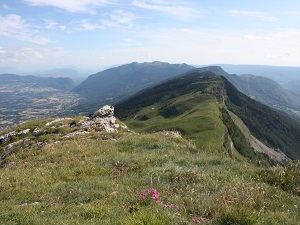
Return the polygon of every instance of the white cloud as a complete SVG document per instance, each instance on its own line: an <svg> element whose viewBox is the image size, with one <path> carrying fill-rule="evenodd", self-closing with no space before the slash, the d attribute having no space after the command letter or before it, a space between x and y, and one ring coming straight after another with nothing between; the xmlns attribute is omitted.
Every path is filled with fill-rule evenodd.
<svg viewBox="0 0 300 225"><path fill-rule="evenodd" d="M265 32L264 34L252 33L235 32L213 29L161 29L160 31L154 32L149 29L135 36L137 40L143 39L143 46L121 45L115 46L114 52L123 57L138 55L143 56L146 52L149 55L156 56L158 60L172 62L184 62L197 65L222 63L237 64L255 64L274 65L299 66L300 46L298 43L300 38L300 30L283 30L274 32ZM147 60L141 57L135 60L140 61Z"/></svg>
<svg viewBox="0 0 300 225"><path fill-rule="evenodd" d="M66 26L62 25L58 26L58 28L62 31L64 31L68 28Z"/></svg>
<svg viewBox="0 0 300 225"><path fill-rule="evenodd" d="M17 63L36 63L40 62L45 61L47 62L51 56L58 56L64 54L64 49L60 48L54 48L34 47L0 47L0 63L2 64Z"/></svg>
<svg viewBox="0 0 300 225"><path fill-rule="evenodd" d="M243 36L245 37L244 38L249 40L260 41L264 41L264 40L268 41L272 41L272 38L268 36L261 36L253 34L247 34Z"/></svg>
<svg viewBox="0 0 300 225"><path fill-rule="evenodd" d="M45 28L50 29L56 29L58 26L57 22L53 21L55 20L48 19L44 19L45 24Z"/></svg>
<svg viewBox="0 0 300 225"><path fill-rule="evenodd" d="M21 16L13 14L10 14L4 17L3 18L0 14L0 35L28 42L30 42L38 44L46 44L52 41L49 40L49 39L40 35L38 30L32 29L32 27L24 20L23 20Z"/></svg>
<svg viewBox="0 0 300 225"><path fill-rule="evenodd" d="M109 3L109 0L23 0L28 4L34 6L51 6L66 10L66 11L73 12L93 12L94 8L100 7Z"/></svg>
<svg viewBox="0 0 300 225"><path fill-rule="evenodd" d="M263 12L256 11L252 11L236 10L231 10L226 12L229 13L227 14L234 16L241 16L254 19L258 19L269 22L274 22L278 21L278 18L275 17Z"/></svg>
<svg viewBox="0 0 300 225"><path fill-rule="evenodd" d="M117 10L113 11L110 15L111 20L115 23L120 24L124 24L129 23L134 20L136 19L134 18L136 18L134 14L130 12L125 12L122 10Z"/></svg>
<svg viewBox="0 0 300 225"><path fill-rule="evenodd" d="M3 9L8 10L14 10L8 6L9 5L3 4L2 7Z"/></svg>
<svg viewBox="0 0 300 225"><path fill-rule="evenodd" d="M86 30L90 30L103 29L106 27L99 23L91 23L88 19L84 19L82 20L81 20L80 24L83 29Z"/></svg>
<svg viewBox="0 0 300 225"><path fill-rule="evenodd" d="M90 30L103 29L111 27L120 26L125 26L131 23L136 18L134 14L130 12L126 12L122 10L114 10L114 11L110 13L105 15L97 22L90 22L90 20L88 19L81 20L80 24L83 29L86 30Z"/></svg>
<svg viewBox="0 0 300 225"><path fill-rule="evenodd" d="M173 16L179 19L184 20L188 20L193 19L199 16L197 11L193 8L188 6L183 5L181 2L176 1L156 0L133 0L132 3L134 6L145 9L154 10L162 12Z"/></svg>

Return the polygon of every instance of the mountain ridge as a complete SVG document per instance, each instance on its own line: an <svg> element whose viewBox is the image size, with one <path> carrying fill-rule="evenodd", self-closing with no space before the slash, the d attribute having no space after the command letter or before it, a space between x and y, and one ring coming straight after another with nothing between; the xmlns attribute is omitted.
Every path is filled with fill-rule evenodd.
<svg viewBox="0 0 300 225"><path fill-rule="evenodd" d="M84 96L84 99L79 106L76 106L75 111L88 114L101 105L108 104L114 104L124 99L145 89L181 75L191 70L200 69L184 64L171 64L163 62L156 61L140 63L136 62L111 68L89 76L84 82L73 89L73 91ZM221 67L217 66L204 67L204 70L209 70L225 77L237 87L239 91L261 102L286 113L292 117L300 119L300 101L298 95L289 90L285 89L281 85L270 79L257 76L228 74ZM267 91L263 90L267 87Z"/></svg>
<svg viewBox="0 0 300 225"><path fill-rule="evenodd" d="M180 100L175 97L193 93L202 97L209 96L213 96L220 103L225 102L227 107L241 118L246 125L249 126L251 132L259 139L266 144L282 151L292 159L299 158L300 153L297 149L298 142L295 134L299 134L300 130L297 126L299 123L278 112L251 99L237 90L226 78L222 77L222 81L220 80L221 76L215 74L210 70L219 71L220 67L209 67L205 68L195 69L186 74L170 80L141 92L126 100L116 105L116 114L122 119L126 121L131 117L130 121L133 125L133 127L145 126L151 117L158 119L160 115L166 119L180 117L186 109L187 103L175 103ZM273 123L281 123L278 128L275 126L277 134L273 137L268 136L267 132L256 132L255 127L256 122L262 124L270 129ZM287 135L280 131L281 127L286 131L289 127L294 131L288 134L292 136L292 147L282 143L282 139L289 138ZM155 108L154 105L159 108L155 110L156 114L152 112L148 112L148 114L140 115L144 108ZM245 107L249 115L241 117L241 111L239 107ZM257 116L265 112L270 118L265 118ZM216 79L211 85L207 85L209 79ZM256 119L250 122L246 119L254 117ZM243 106L239 105L239 101L242 101ZM188 101L195 101L193 97ZM264 120L267 120L269 124L265 124ZM181 126L181 131L186 132ZM266 128L260 127L261 131ZM138 116L131 116L137 113ZM258 115L253 111L256 110ZM206 78L208 80L203 83Z"/></svg>

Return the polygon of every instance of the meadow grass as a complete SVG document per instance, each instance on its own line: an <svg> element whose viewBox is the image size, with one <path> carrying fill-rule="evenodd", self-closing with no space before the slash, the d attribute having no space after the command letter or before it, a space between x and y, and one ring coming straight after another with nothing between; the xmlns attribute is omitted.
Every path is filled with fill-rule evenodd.
<svg viewBox="0 0 300 225"><path fill-rule="evenodd" d="M173 117L164 118L161 114L161 110L165 107L159 104L154 104L144 108L125 121L129 128L133 129L139 132L147 132L147 133L165 130L176 130L181 132L184 136L186 138L196 144L197 147L207 151L215 150L219 150L222 148L224 135L226 128L221 119L222 115L219 109L220 105L216 104L214 97L209 95L195 93L181 96L175 99L169 100L171 101L164 104L170 107L174 106L181 114ZM148 118L146 121L141 119L144 115Z"/></svg>
<svg viewBox="0 0 300 225"><path fill-rule="evenodd" d="M299 206L299 195L296 194L298 182L291 183L293 190L287 190L281 186L287 179L278 184L277 179L267 179L264 174L275 176L277 168L260 168L246 162L234 160L218 150L207 151L200 148L192 142L182 138L176 138L159 132L148 134L141 134L129 132L120 132L116 134L106 134L93 133L86 137L79 137L64 141L57 145L40 150L34 149L15 153L7 159L16 163L14 167L0 170L0 224L142 224L157 225L166 224L299 224L300 219ZM145 199L140 197L139 192L155 190L160 194L160 202L156 203L156 199L149 196ZM117 141L103 140L103 135L113 135ZM293 176L299 176L299 170L293 170Z"/></svg>

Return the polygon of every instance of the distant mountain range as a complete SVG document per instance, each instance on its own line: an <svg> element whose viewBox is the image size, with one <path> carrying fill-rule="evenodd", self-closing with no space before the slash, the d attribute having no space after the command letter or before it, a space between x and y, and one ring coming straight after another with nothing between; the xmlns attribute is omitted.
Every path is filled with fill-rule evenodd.
<svg viewBox="0 0 300 225"><path fill-rule="evenodd" d="M114 104L121 100L126 98L135 93L151 86L189 71L196 68L186 64L172 64L161 62L155 62L151 63L133 63L120 66L106 70L90 76L83 82L74 88L73 91L83 96L87 99L77 106L75 110L77 112L91 113L102 105L107 104ZM267 105L285 112L296 118L300 118L300 95L292 91L285 88L273 80L265 77L252 75L241 75L229 74L220 67L219 66L205 67L205 69L209 68L212 72L225 77L238 88L238 90L252 98L257 100Z"/></svg>
<svg viewBox="0 0 300 225"><path fill-rule="evenodd" d="M36 71L32 73L33 75L41 77L56 77L54 78L62 77L66 77L70 78L77 84L78 84L85 80L88 76L86 73L80 72L78 70L71 68L57 68L53 69L47 70L42 70Z"/></svg>
<svg viewBox="0 0 300 225"><path fill-rule="evenodd" d="M42 76L47 77L29 76L22 76L11 74L4 74L0 75L1 83L8 82L12 85L15 81L18 85L22 83L31 87L50 87L58 90L67 91L72 90L76 95L80 95L80 102L72 105L72 113L90 114L100 107L106 104L115 104L137 93L142 90L196 69L195 67L185 64L173 64L157 61L150 63L151 62L139 63L135 62L128 64L114 67L89 76L83 82L76 86L74 82L69 78L62 78L57 76L80 77L82 74L73 69L57 69L37 72ZM269 78L257 75L266 73L266 75L271 77L270 73L276 70L275 76L280 77L279 74L284 72L284 67L252 66L243 66L223 65L228 71L243 72L242 75L230 74L224 71L221 67L217 66L204 67L197 69L202 71L209 70L218 75L222 75L234 85L237 89L251 98L284 112L291 116L300 120L300 81L285 82L284 86ZM286 73L292 71L290 75L284 76L285 81L297 78L297 67L293 68L287 67ZM258 73L254 75L245 73L250 71Z"/></svg>
<svg viewBox="0 0 300 225"><path fill-rule="evenodd" d="M74 92L83 96L86 98L86 102L84 102L78 107L78 111L91 112L95 110L100 106L106 104L112 104L124 99L137 92L163 81L186 72L195 67L193 67L186 64L171 64L162 62L142 63L133 62L133 63L120 66L108 69L90 76L84 81L73 89Z"/></svg>
<svg viewBox="0 0 300 225"><path fill-rule="evenodd" d="M293 81L297 80L300 81L300 67L281 66L277 66L255 65L240 65L222 64L218 64L218 66L222 67L225 71L231 74L235 74L239 75L246 74L252 74L257 76L261 76L269 78L281 84L284 84Z"/></svg>

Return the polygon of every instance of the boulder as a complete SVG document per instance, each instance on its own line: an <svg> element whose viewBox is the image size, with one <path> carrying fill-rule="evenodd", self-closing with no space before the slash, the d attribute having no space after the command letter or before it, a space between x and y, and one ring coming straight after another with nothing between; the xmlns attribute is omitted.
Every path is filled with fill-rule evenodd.
<svg viewBox="0 0 300 225"><path fill-rule="evenodd" d="M26 129L21 131L17 134L20 135L25 135L29 133L30 131L30 129Z"/></svg>
<svg viewBox="0 0 300 225"><path fill-rule="evenodd" d="M35 137L39 135L39 134L42 130L39 128L35 128L33 132L33 136L35 136Z"/></svg>
<svg viewBox="0 0 300 225"><path fill-rule="evenodd" d="M113 106L105 105L105 106L101 108L95 112L94 113L92 116L92 118L99 117L112 117L114 114L114 108Z"/></svg>

